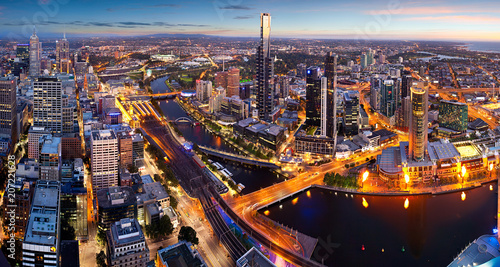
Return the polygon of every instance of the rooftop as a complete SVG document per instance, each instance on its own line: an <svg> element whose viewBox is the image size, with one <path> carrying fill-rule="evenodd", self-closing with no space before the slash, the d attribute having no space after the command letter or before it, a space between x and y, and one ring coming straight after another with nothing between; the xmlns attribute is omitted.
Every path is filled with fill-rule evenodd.
<svg viewBox="0 0 500 267"><path fill-rule="evenodd" d="M492 264L488 265L488 263L496 258L500 257L500 246L496 236L488 235L483 235L477 239L461 252L459 256L455 258L453 262L448 265L448 267L476 266L490 266L497 266L499 265ZM494 262L498 264L498 260Z"/></svg>
<svg viewBox="0 0 500 267"><path fill-rule="evenodd" d="M120 245L138 241L145 241L144 235L138 222L136 219L125 218L112 224L110 228L111 233L114 245Z"/></svg>
<svg viewBox="0 0 500 267"><path fill-rule="evenodd" d="M171 267L183 266L188 267L203 267L207 266L202 257L198 253L198 252L191 247L191 243L182 241L178 243L163 249L157 251L159 258L164 266Z"/></svg>
<svg viewBox="0 0 500 267"><path fill-rule="evenodd" d="M276 265L274 264L257 249L253 247L245 253L241 258L237 260L237 266L246 267L276 267Z"/></svg>
<svg viewBox="0 0 500 267"><path fill-rule="evenodd" d="M30 216L26 229L24 240L25 243L49 245L52 246L57 247L58 220L59 216L59 200L60 184L56 181L38 181L36 186L31 209Z"/></svg>
<svg viewBox="0 0 500 267"><path fill-rule="evenodd" d="M59 137L53 137L49 139L45 139L45 142L43 143L42 150L39 152L42 154L57 154L59 153L59 149L61 142L61 138Z"/></svg>
<svg viewBox="0 0 500 267"><path fill-rule="evenodd" d="M99 130L95 131L92 131L91 133L93 141L94 140L101 140L116 139L116 136L114 131L112 130Z"/></svg>
<svg viewBox="0 0 500 267"><path fill-rule="evenodd" d="M461 155L455 146L451 143L442 141L432 142L428 143L428 150L429 156L431 160L442 160L456 158L454 159L459 159Z"/></svg>
<svg viewBox="0 0 500 267"><path fill-rule="evenodd" d="M134 205L136 202L135 194L132 188L127 186L122 186L120 187L113 187L105 189L102 189L97 192L97 197L99 208L110 208L114 206L119 206L117 205L123 206Z"/></svg>

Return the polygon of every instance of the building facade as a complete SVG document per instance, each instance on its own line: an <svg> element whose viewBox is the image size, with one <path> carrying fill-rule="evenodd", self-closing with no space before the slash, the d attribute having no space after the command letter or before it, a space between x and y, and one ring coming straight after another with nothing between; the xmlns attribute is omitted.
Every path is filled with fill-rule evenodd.
<svg viewBox="0 0 500 267"><path fill-rule="evenodd" d="M260 44L257 50L257 61L256 76L257 104L257 108L260 120L266 121L270 121L270 116L274 108L274 95L272 91L273 85L271 84L274 72L273 69L274 68L273 61L270 54L270 42L271 20L270 14L266 13L262 13L260 18L261 24Z"/></svg>
<svg viewBox="0 0 500 267"><path fill-rule="evenodd" d="M115 186L118 186L118 167L119 163L118 160L119 156L118 145L118 141L114 131L112 130L91 131L91 163L92 187L94 196L99 190Z"/></svg>
<svg viewBox="0 0 500 267"><path fill-rule="evenodd" d="M16 96L17 78L10 76L5 77L0 77L0 137L6 137L12 139L12 144L16 143L18 139L17 130L17 105Z"/></svg>
<svg viewBox="0 0 500 267"><path fill-rule="evenodd" d="M108 247L108 266L113 267L123 267L128 266L145 267L149 261L149 250L142 230L137 220L125 218L118 221L112 224L110 229L107 233Z"/></svg>
<svg viewBox="0 0 500 267"><path fill-rule="evenodd" d="M416 161L423 161L425 156L428 137L428 84L425 82L414 82L411 88L411 114L410 121L409 142L409 146L410 156Z"/></svg>
<svg viewBox="0 0 500 267"><path fill-rule="evenodd" d="M438 122L440 127L448 128L454 130L458 132L466 132L468 125L468 104L459 102L442 100L439 104L439 109Z"/></svg>

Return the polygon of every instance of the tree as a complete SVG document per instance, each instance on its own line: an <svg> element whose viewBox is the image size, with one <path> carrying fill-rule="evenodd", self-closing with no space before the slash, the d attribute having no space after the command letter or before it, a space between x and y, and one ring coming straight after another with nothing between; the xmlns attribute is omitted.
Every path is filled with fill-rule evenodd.
<svg viewBox="0 0 500 267"><path fill-rule="evenodd" d="M172 196L170 196L170 205L173 209L177 209L178 202L177 199Z"/></svg>
<svg viewBox="0 0 500 267"><path fill-rule="evenodd" d="M184 240L193 244L197 245L199 242L199 241L196 235L197 235L196 231L193 228L189 226L182 226L179 232L178 239L179 241Z"/></svg>
<svg viewBox="0 0 500 267"><path fill-rule="evenodd" d="M146 225L145 228L146 236L147 234L150 238L155 239L159 237L164 236L170 235L173 231L173 226L168 215L164 215L160 220L149 225Z"/></svg>
<svg viewBox="0 0 500 267"><path fill-rule="evenodd" d="M97 233L96 238L97 236L97 242L100 244L104 245L106 242L107 237L106 236L106 232L101 230L98 230Z"/></svg>
<svg viewBox="0 0 500 267"><path fill-rule="evenodd" d="M101 251L97 254L96 252L96 262L98 267L107 267L106 260L106 256L104 252L105 251Z"/></svg>
<svg viewBox="0 0 500 267"><path fill-rule="evenodd" d="M129 164L127 168L130 173L137 173L139 171L138 167L132 164Z"/></svg>

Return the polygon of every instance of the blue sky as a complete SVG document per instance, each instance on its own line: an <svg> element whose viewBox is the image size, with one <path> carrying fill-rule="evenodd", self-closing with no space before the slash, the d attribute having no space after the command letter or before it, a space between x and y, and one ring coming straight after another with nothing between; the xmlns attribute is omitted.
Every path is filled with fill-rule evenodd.
<svg viewBox="0 0 500 267"><path fill-rule="evenodd" d="M160 33L199 33L224 36L259 36L259 14L264 11L272 14L272 37L326 38L394 39L484 41L500 41L500 2L479 0L475 1L454 0L384 0L380 1L358 0L345 1L331 0L302 1L290 0L259 0L171 1L151 0L147 1L117 0L2 0L0 4L0 37L29 36L34 23L41 37L61 33L66 29L67 36L88 35L138 35Z"/></svg>

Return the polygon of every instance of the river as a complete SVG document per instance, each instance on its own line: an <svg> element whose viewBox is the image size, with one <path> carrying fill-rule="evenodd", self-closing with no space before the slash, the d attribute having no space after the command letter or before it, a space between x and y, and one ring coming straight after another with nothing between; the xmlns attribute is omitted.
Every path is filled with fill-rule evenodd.
<svg viewBox="0 0 500 267"><path fill-rule="evenodd" d="M282 181L283 180L266 168L257 168L247 167L229 161L225 162L216 158L212 159L222 164L229 171L233 174L233 180L237 183L242 183L245 187L242 192L244 194L249 193ZM221 138L212 134L203 126L192 126L186 123L180 123L176 126L182 133L185 139L190 142L209 147L215 148L222 151L235 152L235 150ZM160 107L168 120L174 120L181 117L187 117L191 118L179 105L176 101L171 99L167 100L158 101ZM162 77L151 82L151 87L154 93L165 92L170 91L165 83L166 77Z"/></svg>
<svg viewBox="0 0 500 267"><path fill-rule="evenodd" d="M324 189L315 188L301 194L295 199L289 199L268 208L267 217L320 240L312 257L316 261L321 262L323 258L326 266L446 266L473 240L484 234L491 234L496 225L497 188L496 183L492 183L491 191L489 185L467 191L465 200L461 201L461 193L453 193L434 196L426 195L409 197L409 205L406 210L404 206L406 197L349 195ZM368 205L364 208L363 197Z"/></svg>

